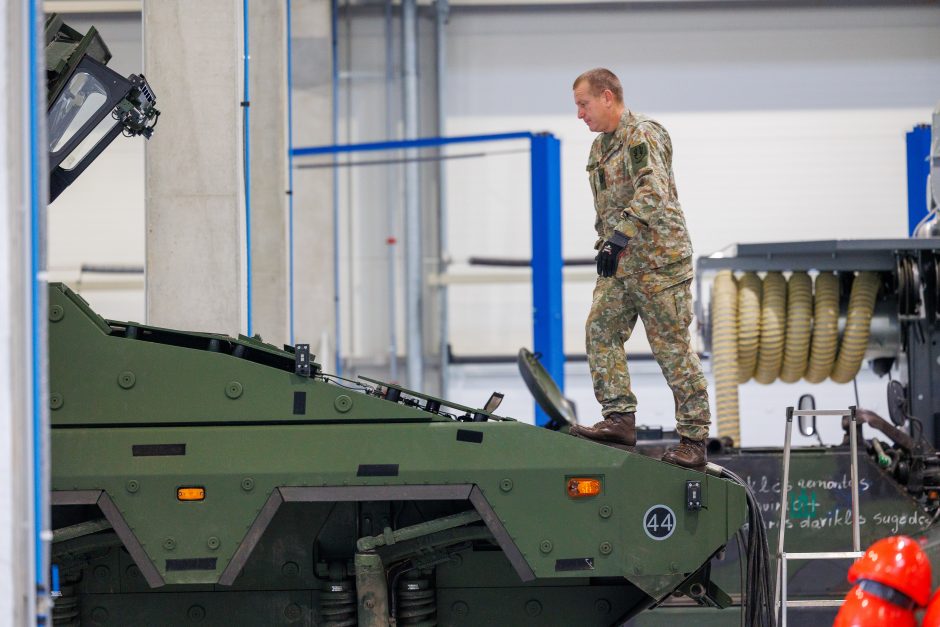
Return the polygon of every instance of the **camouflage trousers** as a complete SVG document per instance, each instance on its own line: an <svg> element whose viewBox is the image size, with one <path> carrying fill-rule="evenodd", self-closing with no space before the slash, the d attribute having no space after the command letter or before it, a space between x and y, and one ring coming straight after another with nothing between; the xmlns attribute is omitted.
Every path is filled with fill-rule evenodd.
<svg viewBox="0 0 940 627"><path fill-rule="evenodd" d="M653 272L629 275L619 273L613 278L598 277L586 326L586 348L595 394L605 416L612 412L634 412L638 401L632 392L624 345L631 336L638 318L642 319L652 351L674 396L677 433L697 441L708 436L710 414L706 380L698 357L691 347L689 327L692 317L691 278L691 259L685 259Z"/></svg>

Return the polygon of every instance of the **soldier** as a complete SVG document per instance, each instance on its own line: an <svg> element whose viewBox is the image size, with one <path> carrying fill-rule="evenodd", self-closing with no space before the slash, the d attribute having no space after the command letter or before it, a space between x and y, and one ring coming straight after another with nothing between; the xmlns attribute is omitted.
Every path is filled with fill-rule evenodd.
<svg viewBox="0 0 940 627"><path fill-rule="evenodd" d="M592 145L587 170L594 197L598 239L595 245L598 276L586 325L586 349L596 397L602 407L603 420L591 427L573 426L570 433L591 440L635 446L635 412L637 400L631 390L624 346L640 316L643 321L652 351L674 395L679 443L666 452L662 460L690 468L702 468L706 461L705 441L710 422L707 386L700 362L690 345L692 249L672 170L672 147L670 137L660 124L625 108L620 80L610 71L600 68L587 71L575 80L573 88L578 115L597 136Z"/></svg>

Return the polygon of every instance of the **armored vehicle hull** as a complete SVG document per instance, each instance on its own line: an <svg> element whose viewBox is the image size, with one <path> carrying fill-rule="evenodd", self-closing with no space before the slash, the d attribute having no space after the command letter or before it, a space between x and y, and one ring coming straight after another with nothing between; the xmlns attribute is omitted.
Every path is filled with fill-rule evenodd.
<svg viewBox="0 0 940 627"><path fill-rule="evenodd" d="M50 289L50 381L52 416L53 561L59 567L64 590L55 610L59 624L277 624L608 625L620 623L681 590L703 602L718 597L704 568L747 520L745 489L733 482L405 390L346 381L323 374L300 348L279 349L255 339L183 332L102 320L70 289L56 284ZM688 503L689 481L701 488L696 503Z"/></svg>

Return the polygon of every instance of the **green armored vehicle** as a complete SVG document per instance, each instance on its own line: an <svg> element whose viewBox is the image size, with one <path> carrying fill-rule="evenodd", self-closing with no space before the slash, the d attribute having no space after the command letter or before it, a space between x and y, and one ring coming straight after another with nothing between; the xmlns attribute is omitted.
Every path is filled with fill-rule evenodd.
<svg viewBox="0 0 940 627"><path fill-rule="evenodd" d="M56 606L56 620L80 619L81 624L151 624L446 625L616 625L679 591L702 603L724 605L729 599L709 581L707 563L739 531L747 516L745 489L729 480L676 467L645 457L387 385L347 381L324 374L302 346L282 350L253 339L183 332L104 320L67 286L53 285L49 297L52 430L53 561L61 572L62 596Z"/></svg>

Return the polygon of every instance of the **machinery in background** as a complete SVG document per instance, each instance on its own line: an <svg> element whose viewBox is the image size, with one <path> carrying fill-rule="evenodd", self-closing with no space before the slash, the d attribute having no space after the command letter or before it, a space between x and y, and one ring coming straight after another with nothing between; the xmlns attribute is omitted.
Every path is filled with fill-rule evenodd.
<svg viewBox="0 0 940 627"><path fill-rule="evenodd" d="M732 437L714 441L710 458L736 471L751 484L769 520L776 520L780 513L782 450L738 448L737 386L753 377L761 383L832 380L849 384L866 361L877 375L885 377L890 421L860 407L857 417L874 429L878 436L862 441L860 465L860 521L863 546L887 536L905 534L921 540L932 564L940 564L940 456L937 451L940 427L940 239L914 238L894 240L856 240L739 245L721 254L699 259L699 294L705 295L702 278L713 276L715 281L699 313L716 382L719 434ZM851 527L848 430L838 446L813 446L793 450L788 498L788 551L846 550ZM847 593L845 574L849 560L832 562L801 562L788 575L790 599L841 598ZM811 624L833 619L836 610L790 609L791 624ZM730 550L723 563L713 563L713 576L726 587L738 578L736 559ZM815 421L800 421L801 434L815 436ZM811 395L803 395L802 408L815 409ZM773 521L768 528L771 546L777 542ZM652 451L667 443L654 440L647 443ZM642 619L639 625L658 624L655 619Z"/></svg>
<svg viewBox="0 0 940 627"><path fill-rule="evenodd" d="M49 14L45 24L47 98L47 131L49 151L49 202L53 201L84 172L87 168L118 135L151 137L159 115L154 94L143 75L133 75L126 78L106 67L112 55L94 26L84 35L65 24L57 14Z"/></svg>

